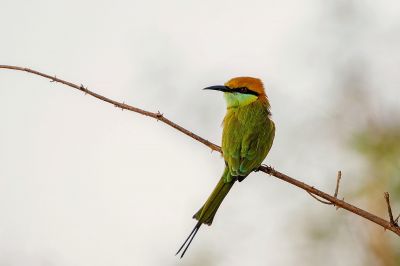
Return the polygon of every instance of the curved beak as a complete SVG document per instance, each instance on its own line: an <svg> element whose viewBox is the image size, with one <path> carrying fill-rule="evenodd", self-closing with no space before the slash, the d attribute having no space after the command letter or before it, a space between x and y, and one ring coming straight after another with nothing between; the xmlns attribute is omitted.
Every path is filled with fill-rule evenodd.
<svg viewBox="0 0 400 266"><path fill-rule="evenodd" d="M215 85L217 86L212 86L204 88L203 90L213 90L225 92L229 92L232 90L229 87L221 85Z"/></svg>

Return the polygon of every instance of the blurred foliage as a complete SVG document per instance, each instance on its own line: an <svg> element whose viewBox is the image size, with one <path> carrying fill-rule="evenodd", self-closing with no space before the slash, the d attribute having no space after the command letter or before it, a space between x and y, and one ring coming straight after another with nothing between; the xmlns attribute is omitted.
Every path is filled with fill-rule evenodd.
<svg viewBox="0 0 400 266"><path fill-rule="evenodd" d="M368 185L373 187L377 182L381 183L384 182L392 197L395 201L400 201L400 124L395 124L397 125L384 127L371 126L362 131L356 133L351 144L359 153L365 157L369 165L368 167L370 172L373 176L371 180L369 180Z"/></svg>
<svg viewBox="0 0 400 266"><path fill-rule="evenodd" d="M329 63L335 78L336 83L332 89L338 96L334 101L334 108L339 114L336 121L328 121L329 125L334 125L335 129L340 128L343 138L339 142L345 145L343 152L356 152L353 163L358 166L354 173L344 172L344 178L350 182L354 181L352 188L347 184L340 187L339 195L345 195L347 200L381 217L388 219L387 207L382 194L386 191L390 193L392 209L396 217L400 211L400 118L398 106L393 106L395 110L390 110L389 102L394 99L389 99L390 92L384 88L378 88L382 94L379 98L371 73L377 74L372 69L376 54L368 48L366 53L362 53L356 42L367 28L366 23L374 23L369 14L374 14L364 3L353 1L335 1L327 9L327 18L336 30L332 36L343 41L335 43L337 54L342 58L347 56L346 60L336 60L332 56ZM312 216L324 217L313 221L308 220L305 229L307 239L312 245L314 249L309 265L319 265L326 260L329 265L358 265L389 266L400 265L400 242L398 237L390 232L386 232L374 224L350 214L339 215L328 210L321 210ZM358 158L362 159L362 165L357 165ZM381 43L378 49L384 49ZM372 35L371 31L363 34ZM316 260L317 255L322 258ZM333 259L327 261L326 257ZM384 76L383 71L380 75Z"/></svg>
<svg viewBox="0 0 400 266"><path fill-rule="evenodd" d="M339 256L331 254L340 254L342 261L331 261L332 265L354 265L391 266L400 265L400 245L399 238L390 232L385 231L371 223L346 213L332 212L330 208L325 208L308 215L312 217L324 217L319 219L307 220L304 225L306 236L314 251L312 260L308 265L319 265L328 256L333 258ZM351 192L347 186L340 187L339 195L345 195L347 200L381 217L388 219L387 207L384 200L383 194L386 190L390 193L392 209L396 217L400 212L400 122L394 116L390 123L370 123L355 130L355 133L350 134L350 140L347 147L350 151L357 151L356 156L364 159L364 164L355 174L360 177ZM349 177L345 172L344 178Z"/></svg>
<svg viewBox="0 0 400 266"><path fill-rule="evenodd" d="M382 197L384 191L388 191L391 196L391 203L395 213L399 211L400 198L400 125L395 119L392 125L380 125L372 124L355 134L352 143L352 147L364 157L366 162L366 169L369 176L365 178L365 182L361 189L361 195L366 198L372 211L384 217L388 217L385 204L376 201L377 198ZM388 234L377 233L375 228L371 228L370 237L369 236L367 247L376 260L373 265L400 265L400 247L398 239L394 239L388 236Z"/></svg>

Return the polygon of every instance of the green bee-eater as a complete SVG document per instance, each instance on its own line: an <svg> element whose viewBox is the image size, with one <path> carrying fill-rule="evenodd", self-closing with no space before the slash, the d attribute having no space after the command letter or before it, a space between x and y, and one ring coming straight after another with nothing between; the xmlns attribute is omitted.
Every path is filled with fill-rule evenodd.
<svg viewBox="0 0 400 266"><path fill-rule="evenodd" d="M207 90L215 90L223 92L227 105L227 111L223 121L222 152L226 167L219 182L205 203L193 217L198 221L193 230L178 251L177 254L183 249L181 257L182 258L202 224L211 225L215 215L221 203L237 179L240 183L253 171L259 167L267 155L272 145L275 134L275 126L273 121L271 120L270 105L261 80L249 77L238 77L230 80L222 86L213 86L205 88Z"/></svg>

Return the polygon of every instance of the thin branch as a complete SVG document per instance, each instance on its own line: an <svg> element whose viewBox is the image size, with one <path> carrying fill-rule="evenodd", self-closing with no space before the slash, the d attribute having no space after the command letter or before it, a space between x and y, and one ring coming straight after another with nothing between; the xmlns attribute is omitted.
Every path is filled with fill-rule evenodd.
<svg viewBox="0 0 400 266"><path fill-rule="evenodd" d="M342 172L340 171L338 171L337 178L336 186L335 190L334 197L337 198L339 190L340 181L342 176Z"/></svg>
<svg viewBox="0 0 400 266"><path fill-rule="evenodd" d="M398 223L398 221L400 217L400 214L396 217L395 222L397 225Z"/></svg>
<svg viewBox="0 0 400 266"><path fill-rule="evenodd" d="M335 194L334 192L334 196L336 199L338 194L340 182L341 176L341 171L338 171L337 179L336 183ZM334 205L334 203L327 201L322 200L317 197L311 193L309 191L308 193L309 195L318 201L324 204L329 205ZM336 207L336 209L339 209L339 207Z"/></svg>
<svg viewBox="0 0 400 266"><path fill-rule="evenodd" d="M398 219L398 217L394 220L391 207L390 200L390 196L388 192L385 192L384 195L385 200L386 200L388 211L390 224L394 226L398 227L397 221Z"/></svg>
<svg viewBox="0 0 400 266"><path fill-rule="evenodd" d="M334 196L336 198L337 198L339 191L340 181L342 176L342 172L340 171L338 171L336 185ZM337 211L340 207L335 205ZM344 198L341 199L344 201Z"/></svg>
<svg viewBox="0 0 400 266"><path fill-rule="evenodd" d="M159 112L155 113L146 111L108 98L98 94L81 85L80 86L53 76L48 75L32 69L7 65L0 65L0 69L8 69L22 71L34 74L49 79L54 82L58 82L81 91L94 97L111 104L119 108L135 112L153 118L166 124L172 127L207 146L213 150L221 152L221 148L218 146L180 126L168 119L162 114ZM391 231L400 236L400 228L393 223L393 219L388 221L373 214L368 212L337 198L315 188L280 172L268 166L260 166L257 170L273 176L286 182L291 184L325 200L330 202L334 205L353 213L381 226L386 229Z"/></svg>
<svg viewBox="0 0 400 266"><path fill-rule="evenodd" d="M333 203L331 202L322 200L317 197L311 193L307 191L308 194L316 200L320 202L321 203L328 205L332 205Z"/></svg>
<svg viewBox="0 0 400 266"><path fill-rule="evenodd" d="M400 236L400 228L392 224L388 221L375 215L357 207L342 200L336 198L307 184L304 183L289 176L279 172L268 166L260 166L259 170L285 181L304 190L324 199L333 203L334 205L360 216L389 230Z"/></svg>
<svg viewBox="0 0 400 266"><path fill-rule="evenodd" d="M183 133L204 144L213 150L221 152L221 148L220 147L180 126L166 118L159 112L154 113L147 111L113 100L89 90L88 88L82 85L77 85L71 82L58 78L55 76L48 75L32 69L6 65L0 65L0 68L7 69L22 71L38 75L51 80L51 82L58 82L81 91L103 101L111 104L119 108L131 111L147 116L154 118L157 120L165 123Z"/></svg>

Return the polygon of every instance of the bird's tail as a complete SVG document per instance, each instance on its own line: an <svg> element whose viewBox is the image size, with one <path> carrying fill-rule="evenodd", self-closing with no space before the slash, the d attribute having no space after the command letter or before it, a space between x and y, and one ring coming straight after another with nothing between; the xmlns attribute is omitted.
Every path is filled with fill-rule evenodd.
<svg viewBox="0 0 400 266"><path fill-rule="evenodd" d="M177 254L183 249L181 256L181 258L183 257L202 224L211 225L214 217L218 209L225 197L228 193L235 182L235 179L232 179L228 167L226 167L224 172L222 176L217 185L205 203L196 214L192 217L198 221L194 228L188 237L182 245L176 254ZM231 180L228 183L227 180Z"/></svg>
<svg viewBox="0 0 400 266"><path fill-rule="evenodd" d="M225 197L228 193L236 180L227 176L230 175L228 167L226 167L224 172L221 178L211 194L205 203L198 212L194 214L193 218L199 221L199 223L211 225L214 217L218 209ZM230 182L226 182L226 180L231 180Z"/></svg>

